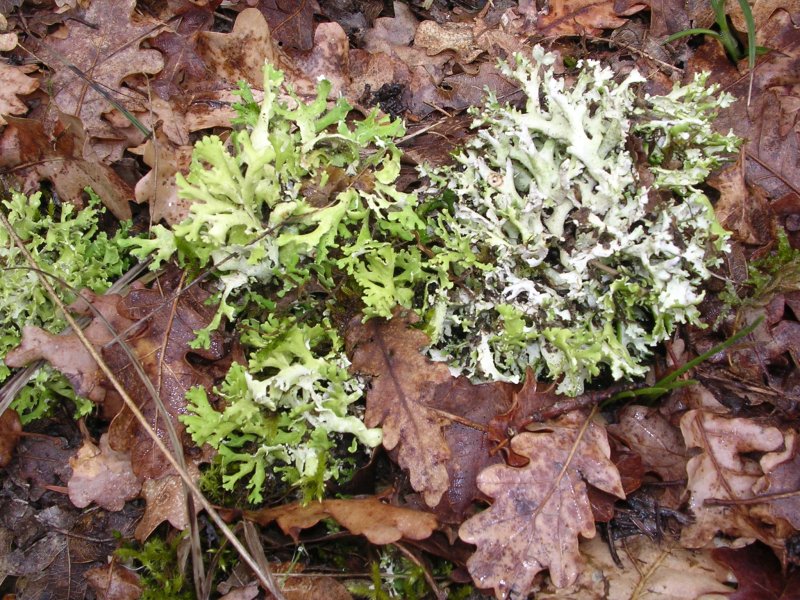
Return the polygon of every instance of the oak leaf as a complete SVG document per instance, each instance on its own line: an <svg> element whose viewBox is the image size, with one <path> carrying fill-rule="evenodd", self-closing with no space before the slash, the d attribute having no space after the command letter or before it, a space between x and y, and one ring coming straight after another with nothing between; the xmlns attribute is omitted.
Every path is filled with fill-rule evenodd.
<svg viewBox="0 0 800 600"><path fill-rule="evenodd" d="M437 505L450 484L446 466L452 456L442 429L450 422L433 405L437 387L453 379L446 365L430 361L419 351L430 343L425 333L408 327L417 317L409 315L397 315L389 321L376 318L362 324L359 319L352 322L345 336L348 353L351 358L352 371L371 378L371 386L367 394L366 427L382 426L383 430L383 445L388 450L398 449L398 464L409 471L412 487L423 494L426 504L432 507Z"/></svg>
<svg viewBox="0 0 800 600"><path fill-rule="evenodd" d="M18 115L26 113L29 108L17 97L33 93L39 86L39 81L27 75L31 69L10 65L0 61L0 125L7 123L2 115Z"/></svg>
<svg viewBox="0 0 800 600"><path fill-rule="evenodd" d="M331 518L356 535L364 535L372 544L386 544L393 543L401 539L421 540L430 536L438 524L435 516L427 512L389 505L382 502L376 497L342 500L323 500L306 505L293 504L246 513L247 518L262 525L266 525L275 521L284 532L297 540L300 530L315 526L322 519Z"/></svg>
<svg viewBox="0 0 800 600"><path fill-rule="evenodd" d="M121 178L111 167L101 162L99 158L87 144L85 132L79 120L68 115L61 115L48 131L40 120L6 117L7 123L0 139L0 168L10 169L21 182L22 192L31 193L40 189L42 180L50 181L61 199L82 208L84 204L84 189L89 186L101 199L104 205L120 220L131 219L131 212L128 203L132 195L132 187Z"/></svg>
<svg viewBox="0 0 800 600"><path fill-rule="evenodd" d="M275 40L284 47L304 51L312 50L314 43L314 14L320 12L317 0L259 0L257 7L263 14L274 33Z"/></svg>
<svg viewBox="0 0 800 600"><path fill-rule="evenodd" d="M800 571L796 569L784 573L778 560L771 549L765 545L758 542L741 548L717 548L712 551L712 558L731 569L735 575L738 585L736 591L728 594L728 600L797 600L800 596Z"/></svg>
<svg viewBox="0 0 800 600"><path fill-rule="evenodd" d="M800 439L795 431L789 431L785 436L785 448L779 451L766 453L760 460L760 466L764 473L763 477L755 484L753 491L759 496L764 496L764 514L773 522L777 519L783 519L789 522L795 530L800 530Z"/></svg>
<svg viewBox="0 0 800 600"><path fill-rule="evenodd" d="M616 29L626 24L627 20L621 17L631 15L644 9L645 4L635 4L627 8L622 15L615 11L614 0L556 0L550 3L548 12L541 15L537 21L537 30L543 35L599 35L603 29Z"/></svg>
<svg viewBox="0 0 800 600"><path fill-rule="evenodd" d="M138 181L135 188L135 199L138 204L148 203L151 222L158 223L163 220L170 225L178 224L189 216L190 201L179 196L175 175L178 173L187 174L193 150L191 145L176 146L161 133L157 131L155 143L151 137L143 146L130 151L137 153L141 152L144 162L152 169Z"/></svg>
<svg viewBox="0 0 800 600"><path fill-rule="evenodd" d="M610 459L610 449L604 428L580 415L575 411L539 431L521 433L512 439L511 448L515 453L529 458L529 463L521 469L498 464L488 467L478 476L478 488L488 496L494 498L494 503L490 508L466 521L459 529L459 536L465 541L476 544L479 548L466 564L474 581L480 588L493 588L499 599L515 595L523 597L528 593L534 578L540 571L549 568L552 581L558 587L564 587L574 582L580 570L579 535L589 539L595 535L595 524L587 494L587 483L620 498L625 498L618 471Z"/></svg>
<svg viewBox="0 0 800 600"><path fill-rule="evenodd" d="M54 91L53 99L62 112L78 117L91 137L115 138L119 133L102 117L110 108L109 101L72 70L71 65L82 71L88 79L110 93L116 101L132 112L144 109L144 104L131 99L132 94L121 94L124 79L130 75L158 73L165 64L159 51L140 48L142 41L159 30L159 21L144 17L133 17L137 0L93 0L85 10L78 10L57 35L50 35L35 47L37 54L54 72L50 83Z"/></svg>
<svg viewBox="0 0 800 600"><path fill-rule="evenodd" d="M719 531L732 536L759 537L758 524L749 513L748 506L707 505L707 501L715 500L734 501L752 498L754 486L762 474L761 466L747 454L754 452L773 452L782 447L785 438L777 428L764 425L750 419L729 417L699 410L690 410L681 417L680 425L687 448L700 448L700 453L689 460L687 466L689 501L688 505L696 519L681 532L681 544L692 549L708 545Z"/></svg>
<svg viewBox="0 0 800 600"><path fill-rule="evenodd" d="M68 483L69 498L76 507L83 508L94 502L99 506L111 511L120 511L127 501L137 497L141 488L141 482L133 473L130 454L116 451L109 447L108 434L103 434L100 439L99 446L87 439L76 455L69 460L73 472Z"/></svg>
<svg viewBox="0 0 800 600"><path fill-rule="evenodd" d="M177 475L168 475L159 479L146 479L142 485L141 496L146 502L146 508L141 520L137 525L134 534L135 538L140 542L146 540L150 535L162 522L167 521L176 529L183 530L189 525L186 494L182 479ZM199 479L199 470L194 464L188 463L188 473L195 482ZM194 503L195 509L199 510L200 504Z"/></svg>

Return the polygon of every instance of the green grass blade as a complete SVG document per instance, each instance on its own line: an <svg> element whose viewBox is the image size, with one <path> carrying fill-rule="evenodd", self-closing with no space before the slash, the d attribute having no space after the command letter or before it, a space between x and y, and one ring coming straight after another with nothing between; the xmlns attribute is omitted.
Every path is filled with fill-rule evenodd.
<svg viewBox="0 0 800 600"><path fill-rule="evenodd" d="M717 32L709 29L699 28L692 28L694 29L689 29L678 32L671 35L662 43L664 44L669 43L683 37L694 35L710 35L722 41L722 36Z"/></svg>

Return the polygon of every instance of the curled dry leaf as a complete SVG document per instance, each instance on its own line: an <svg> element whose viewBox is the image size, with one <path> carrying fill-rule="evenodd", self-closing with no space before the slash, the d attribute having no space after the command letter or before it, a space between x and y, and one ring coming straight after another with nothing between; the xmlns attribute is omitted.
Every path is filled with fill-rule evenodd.
<svg viewBox="0 0 800 600"><path fill-rule="evenodd" d="M618 471L610 459L610 449L604 428L574 411L541 431L521 433L512 439L511 448L515 453L529 458L529 463L520 469L498 464L488 467L478 477L478 488L495 500L490 508L466 521L459 529L459 536L465 541L476 544L479 548L466 564L474 581L480 588L493 588L498 598L525 596L529 591L534 578L540 571L549 568L552 581L558 588L573 584L579 572L581 560L578 545L578 534L588 539L595 535L595 523L587 493L587 482L598 488L619 498L625 498Z"/></svg>
<svg viewBox="0 0 800 600"><path fill-rule="evenodd" d="M409 327L415 316L399 314L389 321L376 318L362 324L359 319L352 322L346 334L346 344L354 372L371 377L371 387L368 393L365 420L367 427L381 426L383 430L383 445L388 450L398 449L398 463L409 471L412 488L422 493L427 506L436 506L450 485L446 465L452 456L442 431L449 421L432 406L437 386L450 381L452 377L446 364L429 361L420 351L429 341L425 334Z"/></svg>
<svg viewBox="0 0 800 600"><path fill-rule="evenodd" d="M688 505L696 519L682 531L681 543L688 548L699 548L708 545L718 532L733 536L759 537L760 532L756 521L750 513L748 505L718 506L705 504L709 500L739 500L752 498L754 486L762 474L761 468L755 460L746 456L752 452L774 452L783 446L784 437L777 428L760 424L750 419L728 417L698 410L690 410L681 419L680 425L687 447L700 449L700 453L689 460L687 465L689 501Z"/></svg>
<svg viewBox="0 0 800 600"><path fill-rule="evenodd" d="M67 485L71 502L79 508L83 508L94 502L99 506L111 511L120 511L127 501L137 497L141 488L141 483L132 470L130 454L126 452L118 452L109 447L108 434L102 434L98 446L86 439L83 445L75 456L69 460L73 473Z"/></svg>
<svg viewBox="0 0 800 600"><path fill-rule="evenodd" d="M284 532L297 540L300 531L315 525L322 519L331 518L356 535L364 535L372 544L389 544L401 539L420 540L428 538L437 526L437 520L433 514L412 509L392 506L382 502L376 497L343 500L323 500L305 505L293 504L246 513L246 517L262 525L275 521Z"/></svg>
<svg viewBox="0 0 800 600"><path fill-rule="evenodd" d="M6 467L11 462L14 451L21 436L22 431L22 427L18 413L14 410L9 408L4 411L0 416L0 468Z"/></svg>

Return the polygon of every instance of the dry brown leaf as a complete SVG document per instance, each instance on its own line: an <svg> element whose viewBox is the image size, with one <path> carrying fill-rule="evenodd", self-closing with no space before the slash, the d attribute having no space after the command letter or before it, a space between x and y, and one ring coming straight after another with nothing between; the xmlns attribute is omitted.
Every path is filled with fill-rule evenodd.
<svg viewBox="0 0 800 600"><path fill-rule="evenodd" d="M555 0L549 4L549 12L539 16L536 27L539 33L549 36L568 35L600 35L603 29L615 29L623 25L628 21L621 16L629 16L644 9L645 4L636 4L627 8L623 15L616 13L613 0Z"/></svg>
<svg viewBox="0 0 800 600"><path fill-rule="evenodd" d="M190 165L193 148L191 145L175 146L159 131L155 141L151 138L142 146L130 151L137 154L141 153L143 160L152 169L137 182L135 189L135 197L137 204L147 203L150 211L150 219L153 224L163 220L170 225L176 224L188 217L190 202L179 196L175 174L180 173L186 174Z"/></svg>
<svg viewBox="0 0 800 600"><path fill-rule="evenodd" d="M699 448L702 452L690 459L687 465L689 501L688 506L694 516L694 521L682 530L681 544L689 548L699 548L708 545L718 532L733 536L757 537L759 533L758 524L750 515L747 506L716 506L706 505L706 500L739 500L752 498L754 486L763 473L758 463L747 455L752 452L774 452L783 446L784 438L778 428L762 425L751 419L728 417L698 410L689 410L681 419L680 424L687 448Z"/></svg>
<svg viewBox="0 0 800 600"><path fill-rule="evenodd" d="M26 113L29 108L17 97L33 93L39 86L39 79L28 77L27 73L31 72L31 68L10 65L4 62L0 62L0 125L7 123L2 115L18 115Z"/></svg>
<svg viewBox="0 0 800 600"><path fill-rule="evenodd" d="M297 540L300 530L315 526L321 519L332 518L355 535L364 535L371 543L379 545L393 543L401 539L420 540L429 537L437 526L437 520L433 514L417 510L393 506L384 503L376 497L341 500L323 500L306 505L294 504L245 513L247 518L262 525L266 525L275 521L284 532Z"/></svg>
<svg viewBox="0 0 800 600"><path fill-rule="evenodd" d="M130 454L126 452L118 452L110 448L108 442L108 434L102 434L98 446L86 439L83 445L75 456L69 460L73 472L68 483L69 498L76 507L83 508L93 502L106 510L115 511L121 510L126 502L137 497L141 488L141 482L133 473Z"/></svg>
<svg viewBox="0 0 800 600"><path fill-rule="evenodd" d="M682 600L690 599L705 600L723 600L732 589L725 584L725 570L715 563L709 552L686 550L670 539L657 543L642 535L626 540L623 551L618 552L622 567L614 563L606 542L596 537L581 544L581 551L587 563L575 584L565 589L553 589L550 585L536 593L537 600L560 600L566 598L581 600Z"/></svg>
<svg viewBox="0 0 800 600"><path fill-rule="evenodd" d="M494 503L490 508L466 521L459 529L459 538L479 546L466 565L474 581L480 588L492 588L499 599L515 595L523 597L528 593L536 573L549 568L551 580L558 587L570 586L579 574L581 561L578 546L578 535L591 539L595 534L595 524L587 494L587 483L620 498L624 498L619 472L609 458L610 450L604 427L590 421L576 411L565 416L540 431L521 433L511 440L513 452L531 459L525 467L515 468L504 465L490 466L478 476L478 488L488 496L494 498Z"/></svg>
<svg viewBox="0 0 800 600"><path fill-rule="evenodd" d="M110 211L120 220L131 219L131 212L128 203L132 196L133 190L109 165L103 164L86 143L85 134L79 120L62 114L51 130L46 131L40 120L7 117L8 124L3 131L0 140L0 168L6 168L21 180L21 186L25 194L40 190L42 180L49 180L62 201L70 202L80 208L84 205L84 188L91 187Z"/></svg>
<svg viewBox="0 0 800 600"><path fill-rule="evenodd" d="M754 510L774 523L778 519L783 519L789 522L795 530L800 530L800 439L795 431L789 431L785 436L784 449L766 454L761 458L760 463L764 475L755 485L753 490L757 496L765 496L763 505ZM768 497L772 495L778 495L778 497Z"/></svg>
<svg viewBox="0 0 800 600"><path fill-rule="evenodd" d="M87 581L99 600L136 600L142 596L142 590L138 575L134 572L112 561L107 566L94 568L87 571L85 575Z"/></svg>
<svg viewBox="0 0 800 600"><path fill-rule="evenodd" d="M223 377L230 365L224 338L218 330L211 334L209 349L192 349L189 345L196 337L194 332L207 326L215 314L215 307L205 304L210 295L197 285L183 291L177 300L172 297L181 282L180 272L174 271L162 276L149 290L136 283L118 306L120 313L139 324L137 331L127 336L126 341L162 402L181 441L185 428L177 418L185 412L186 403L185 394L190 387L200 385L210 390L216 377ZM130 450L135 474L141 478L159 478L174 472L150 436L133 416L126 406L114 419L109 427L109 440L111 447L123 451ZM127 354L118 344L103 347L103 358L131 397L136 402L157 435L170 447L168 429L151 398L151 392L141 378ZM194 446L188 438L185 443Z"/></svg>
<svg viewBox="0 0 800 600"><path fill-rule="evenodd" d="M314 36L314 46L312 50L306 53L299 53L291 57L291 65L286 65L287 75L298 94L312 96L316 94L319 79L324 78L332 83L330 97L336 97L346 90L349 84L349 41L346 33L338 23L322 23L317 26Z"/></svg>
<svg viewBox="0 0 800 600"><path fill-rule="evenodd" d="M457 54L459 63L472 63L484 50L476 45L472 24L464 22L447 22L441 25L433 21L423 21L417 28L414 39L414 45L425 50L428 55L432 56L450 50Z"/></svg>
<svg viewBox="0 0 800 600"><path fill-rule="evenodd" d="M304 51L311 50L315 41L314 34L314 15L320 12L319 7L316 0L258 0L257 8L264 14L274 34L274 39L286 48Z"/></svg>
<svg viewBox="0 0 800 600"><path fill-rule="evenodd" d="M257 8L247 8L238 14L231 33L203 31L198 33L196 47L196 51L211 71L234 86L240 80L244 79L250 84L260 89L263 85L263 69L265 61L275 64L276 59L269 27L262 13Z"/></svg>
<svg viewBox="0 0 800 600"><path fill-rule="evenodd" d="M645 470L657 474L665 483L685 479L688 456L680 431L675 427L656 409L644 406L628 405L620 411L618 424L608 426L609 432L621 440L632 450L641 456Z"/></svg>
<svg viewBox="0 0 800 600"><path fill-rule="evenodd" d="M109 102L68 66L73 65L79 69L92 81L114 97L116 101L132 112L141 110L145 107L129 93L122 93L124 79L133 74L157 74L165 64L159 51L140 48L142 41L159 30L159 22L140 15L135 16L136 0L93 0L85 10L79 10L64 26L64 30L46 37L34 50L53 72L50 84L54 90L53 99L63 113L79 117L90 137L116 138L118 134L102 117L111 108Z"/></svg>
<svg viewBox="0 0 800 600"><path fill-rule="evenodd" d="M736 591L727 595L728 600L797 600L800 596L800 570L794 568L784 569L772 550L763 544L757 542L741 548L715 548L711 554L716 561L730 568L734 575L737 583Z"/></svg>
<svg viewBox="0 0 800 600"><path fill-rule="evenodd" d="M0 468L6 467L11 461L13 457L14 451L21 436L22 430L21 422L18 413L11 408L7 408L0 416Z"/></svg>
<svg viewBox="0 0 800 600"><path fill-rule="evenodd" d="M187 527L189 522L184 484L179 475L170 475L157 479L148 479L143 482L141 490L141 496L146 502L146 508L141 520L137 525L133 536L140 542L146 540L150 535L163 521L167 521L175 528L182 531ZM187 470L192 480L196 482L199 478L199 469L190 462L187 466ZM200 504L194 502L195 509L199 512Z"/></svg>
<svg viewBox="0 0 800 600"><path fill-rule="evenodd" d="M768 200L760 188L747 186L745 181L744 160L744 152L740 152L738 160L709 179L708 184L720 191L720 198L715 206L716 215L723 227L733 233L733 238L745 244L764 246L775 239L775 224Z"/></svg>
<svg viewBox="0 0 800 600"><path fill-rule="evenodd" d="M432 405L437 386L452 379L447 365L430 361L419 351L430 342L425 334L408 326L417 319L413 314L395 316L392 320L372 319L365 324L358 318L351 322L346 334L346 346L351 359L353 372L372 378L367 398L365 421L367 427L381 426L383 430L383 445L388 450L398 449L398 464L409 471L412 488L422 493L427 506L436 506L450 485L446 465L452 456L442 431L448 422Z"/></svg>
<svg viewBox="0 0 800 600"><path fill-rule="evenodd" d="M174 30L164 31L150 41L150 46L161 51L165 61L164 67L152 83L152 88L160 99L167 100L179 93L183 87L193 87L199 84L208 85L208 79L213 78L213 74L209 72L203 59L197 54L195 46L199 32L207 30L213 23L213 6L208 4L204 6L186 3L180 10L180 14L168 16L179 16L179 21Z"/></svg>

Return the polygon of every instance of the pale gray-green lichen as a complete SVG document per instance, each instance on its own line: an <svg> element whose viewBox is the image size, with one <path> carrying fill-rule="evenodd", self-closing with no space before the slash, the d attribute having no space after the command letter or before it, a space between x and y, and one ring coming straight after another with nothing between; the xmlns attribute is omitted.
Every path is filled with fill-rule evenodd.
<svg viewBox="0 0 800 600"><path fill-rule="evenodd" d="M438 221L445 246L468 243L479 269L465 269L458 284L440 288L429 300L429 332L432 336L431 356L447 360L454 370L477 380L520 380L528 369L559 382L560 393L581 394L585 383L607 369L614 379L643 375L653 346L669 337L678 323L698 323L702 285L724 249L728 234L719 226L708 198L696 187L738 143L736 136L715 134L710 125L718 109L729 105L733 98L705 85L707 76L699 76L687 86L678 86L667 96L645 97L644 107L636 107L634 85L644 80L635 70L618 84L611 69L591 60L583 64L572 87L553 74L555 56L536 46L532 61L518 55L513 65L503 65L503 74L518 80L528 100L521 111L490 97L485 109L475 112L476 137L456 156L456 166L428 172L438 190L451 189L456 197L452 214ZM628 144L633 136L640 138L650 161L656 195L640 183Z"/></svg>

